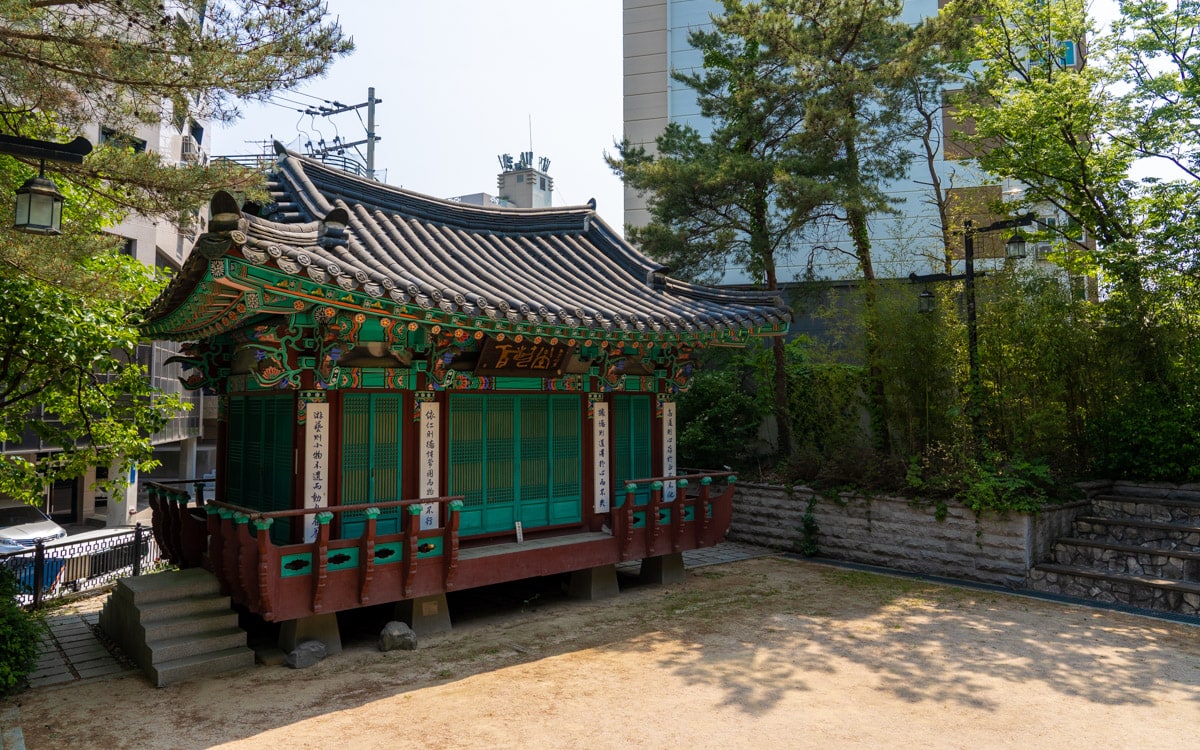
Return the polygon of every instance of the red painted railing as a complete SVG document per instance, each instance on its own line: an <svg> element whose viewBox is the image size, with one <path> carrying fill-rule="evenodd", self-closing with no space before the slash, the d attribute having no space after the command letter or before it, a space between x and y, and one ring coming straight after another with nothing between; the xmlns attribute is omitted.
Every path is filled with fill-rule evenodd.
<svg viewBox="0 0 1200 750"><path fill-rule="evenodd" d="M265 512L212 500L200 507L191 506L186 492L150 483L154 535L171 562L182 567L206 566L219 580L224 594L271 622L451 591L461 584L466 587L668 554L708 546L722 540L732 518L733 475L728 471L642 479L626 483L624 502L609 513L610 537L579 530L580 540L545 553L528 544L517 544L501 552L507 557L472 557L464 573L460 558L459 517L463 497L453 496L325 508ZM316 517L316 538L311 542L278 545L270 539L270 529L278 520ZM355 539L331 538L332 519L349 511L366 515L363 533ZM382 511L397 507L402 517L399 533L379 534L376 520ZM438 503L441 527L421 530L421 505ZM634 496L647 487L650 493L644 504L636 504ZM677 488L674 499L665 499L664 486Z"/></svg>
<svg viewBox="0 0 1200 750"><path fill-rule="evenodd" d="M440 584L445 591L454 587L459 547L458 527L463 496L440 497L377 503L367 507L350 505L325 508L264 512L215 501L206 504L209 542L208 565L226 591L235 599L268 620L279 619L276 613L284 599L289 609L295 609L296 584L286 586L285 559L302 564L298 569L311 577L305 608L314 614L346 608L346 591L331 592L329 585L330 567L356 558L359 575L352 606L370 605L375 590L377 547L381 542L399 542L403 547L398 575L391 575L400 590L389 584L388 602L411 597L414 580L420 566L440 566ZM313 542L278 546L269 539L269 529L277 519L316 516L318 534ZM331 521L337 514L354 512L366 514L364 534L354 539L330 539ZM377 518L384 509L402 508L403 528L401 534L377 535ZM420 529L422 505L441 505L439 517L446 520L440 528ZM433 558L423 558L422 546L440 544L440 554ZM330 598L338 599L332 610L327 606Z"/></svg>
<svg viewBox="0 0 1200 750"><path fill-rule="evenodd" d="M714 538L708 533L717 521L724 522L719 535L722 539L731 517L731 504L733 488L736 478L731 472L708 472L664 477L657 477L626 482L624 503L612 511L614 537L620 540L621 560L633 559L635 534L640 530L644 537L643 550L655 550L659 548L658 540L665 531L669 531L671 553L705 546ZM636 493L646 485L650 490L648 503L641 505L635 504ZM674 500L664 500L664 488L673 483L677 489ZM722 478L726 479L726 485L719 494L712 491L713 481ZM691 527L693 539L685 539L688 510L692 510ZM662 521L668 521L666 530ZM637 516L641 516L640 529Z"/></svg>

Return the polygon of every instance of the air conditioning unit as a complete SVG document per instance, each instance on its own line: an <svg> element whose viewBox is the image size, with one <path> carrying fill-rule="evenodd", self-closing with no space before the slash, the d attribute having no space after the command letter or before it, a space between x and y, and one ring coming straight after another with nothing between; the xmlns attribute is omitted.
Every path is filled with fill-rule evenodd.
<svg viewBox="0 0 1200 750"><path fill-rule="evenodd" d="M195 163L199 161L200 157L200 151L198 145L195 140L191 135L183 135L181 138L181 161L188 163Z"/></svg>

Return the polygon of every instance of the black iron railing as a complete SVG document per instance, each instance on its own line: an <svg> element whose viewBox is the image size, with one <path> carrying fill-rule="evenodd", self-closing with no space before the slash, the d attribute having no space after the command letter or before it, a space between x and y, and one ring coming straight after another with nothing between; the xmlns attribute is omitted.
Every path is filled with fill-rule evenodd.
<svg viewBox="0 0 1200 750"><path fill-rule="evenodd" d="M18 601L31 609L38 609L50 602L80 593L105 587L123 577L142 575L160 569L163 565L158 547L149 528L138 525L133 528L114 532L88 532L51 543L38 542L32 549L0 555L0 564L15 575L18 586Z"/></svg>

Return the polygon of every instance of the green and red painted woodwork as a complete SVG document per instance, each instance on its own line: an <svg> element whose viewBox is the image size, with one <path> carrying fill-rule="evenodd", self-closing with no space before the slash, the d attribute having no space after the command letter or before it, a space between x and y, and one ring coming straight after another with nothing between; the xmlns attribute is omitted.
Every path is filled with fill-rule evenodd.
<svg viewBox="0 0 1200 750"><path fill-rule="evenodd" d="M270 621L283 621L381 603L395 602L507 581L608 565L625 560L649 558L709 546L722 540L732 516L733 475L719 474L653 478L627 483L625 502L611 512L612 532L574 532L541 539L552 543L473 543L460 539L458 526L462 508L461 496L408 500L367 508L364 533L356 539L332 539L330 532L333 515L362 508L257 512L214 501L206 504L208 555L205 563L234 601ZM319 523L317 539L312 543L277 545L270 539L269 528L279 519L315 514ZM385 505L402 509L405 527L398 534L377 534L376 522ZM437 503L445 520L441 529L420 529L421 504ZM676 500L663 500L664 481L676 483ZM645 504L634 500L642 483L650 488ZM726 480L718 492L713 486L713 478Z"/></svg>

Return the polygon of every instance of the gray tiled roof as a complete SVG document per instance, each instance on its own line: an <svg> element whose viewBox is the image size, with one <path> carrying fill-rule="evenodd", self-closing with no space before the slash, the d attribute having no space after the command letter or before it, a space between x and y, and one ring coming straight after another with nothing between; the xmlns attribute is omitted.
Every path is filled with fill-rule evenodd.
<svg viewBox="0 0 1200 750"><path fill-rule="evenodd" d="M665 277L664 267L641 254L587 207L528 209L483 207L442 200L357 177L276 146L281 155L270 186L274 203L242 218L245 237L241 252L248 260L339 287L432 310L546 325L613 331L652 331L680 335L690 332L782 329L791 313L777 297L764 293L705 288Z"/></svg>

